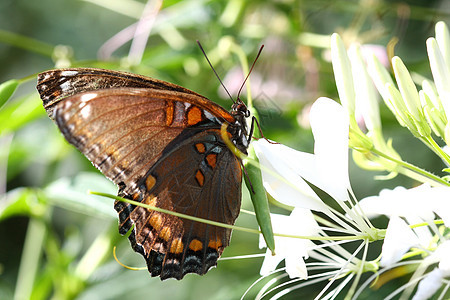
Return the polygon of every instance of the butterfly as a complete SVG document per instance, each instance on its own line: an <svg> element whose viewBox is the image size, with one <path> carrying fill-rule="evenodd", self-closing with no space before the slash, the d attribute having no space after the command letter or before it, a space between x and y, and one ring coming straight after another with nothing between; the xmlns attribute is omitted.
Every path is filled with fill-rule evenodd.
<svg viewBox="0 0 450 300"><path fill-rule="evenodd" d="M248 135L246 120L250 113L244 103L239 99L233 104L230 112L206 98L190 90L168 82L124 72L90 68L53 69L39 74L37 88L48 116L53 119L66 139L87 157L102 173L119 187L119 196L157 207L205 219L233 225L240 211L242 172L241 162L226 145L221 135L221 124L227 124L227 134L236 148L245 154L252 134ZM210 268L215 266L225 247L229 245L231 229L205 224L158 212L116 200L114 207L119 217L119 232L123 235L130 231L129 239L133 249L144 256L151 276L160 276L161 280L172 278L181 279L188 273L205 274Z"/></svg>

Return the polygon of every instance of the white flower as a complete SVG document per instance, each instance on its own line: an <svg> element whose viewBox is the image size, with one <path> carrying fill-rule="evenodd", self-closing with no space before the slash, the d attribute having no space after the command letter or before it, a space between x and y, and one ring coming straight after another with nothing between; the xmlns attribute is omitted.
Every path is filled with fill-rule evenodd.
<svg viewBox="0 0 450 300"><path fill-rule="evenodd" d="M329 98L319 98L312 106L310 116L311 127L315 138L314 154L297 151L280 144L271 144L265 140L261 139L253 143L256 153L261 164L271 171L281 175L285 180L284 182L263 169L262 174L265 188L276 200L290 206L301 207L324 212L329 210L304 180L308 181L326 192L335 199L343 201L347 200L350 187L348 172L348 118L342 106Z"/></svg>
<svg viewBox="0 0 450 300"><path fill-rule="evenodd" d="M450 187L431 187L425 184L409 189L402 187L397 187L393 190L383 189L378 196L372 196L365 198L360 201L360 207L368 217L374 217L381 214L391 216L387 230L386 237L383 245L381 265L385 266L389 266L400 260L403 255L413 246L429 247L432 240L432 234L429 228L424 226L412 229L402 220L398 217L404 217L410 225L423 222L432 222L435 218L434 213L442 217L448 227L450 220L450 204L448 200L450 197Z"/></svg>
<svg viewBox="0 0 450 300"><path fill-rule="evenodd" d="M329 294L338 293L346 282L355 278L357 283L362 270L374 269L366 263L367 248L369 239L375 238L377 233L364 216L350 208L355 202L348 196L351 191L348 172L348 145L349 123L346 110L332 99L320 98L312 105L310 120L315 140L314 154L297 151L283 145L270 143L262 139L253 144L261 165L264 187L278 202L296 207L290 217L276 215L271 219L275 232L287 233L304 236L314 236L317 241L315 244L306 240L295 238L275 238L277 255L273 257L267 251L261 271L264 275L275 269L282 259L286 259L286 270L291 278L295 277L306 278L307 274L304 262L308 255L316 260L312 264L315 280L322 280L328 282L316 297L320 298L342 277L347 277L335 290L329 291ZM325 204L315 193L306 181L329 194L348 215L345 215ZM318 226L309 209L325 213L330 220L321 219L322 228ZM347 251L341 244L351 242L358 239L359 245L353 253ZM341 240L336 241L326 233L332 232L346 236ZM297 217L301 208L303 217ZM307 222L303 226L298 222ZM362 256L361 260L356 255Z"/></svg>
<svg viewBox="0 0 450 300"><path fill-rule="evenodd" d="M287 237L283 237L275 236L276 255L272 255L268 248L266 252L264 261L261 268L260 274L264 276L275 270L278 264L285 258L286 271L291 279L298 277L303 279L307 279L307 271L304 259L308 258L308 248L315 246L310 240ZM310 211L306 209L295 208L289 216L275 214L271 214L271 218L273 227L275 233L281 233L289 235L299 235L310 236L317 235L319 227ZM260 235L260 248L266 247L263 237Z"/></svg>
<svg viewBox="0 0 450 300"><path fill-rule="evenodd" d="M450 247L447 240L448 234L440 224L450 225L450 187L446 186L445 179L415 168L411 165L404 163L392 146L391 141L384 141L377 109L376 97L361 54L357 47L347 53L343 42L337 34L331 37L331 50L336 83L342 106L330 99L320 97L311 108L310 122L315 141L314 154L300 152L279 144L272 144L262 138L253 144L261 165L264 188L279 202L294 207L294 212L289 216L273 216L273 226L285 233L300 235L306 231L314 229L314 244L293 238L276 238L277 256L271 257L268 251L260 274L269 274L284 258L289 277L310 278L313 282L326 281L326 286L317 294L316 299L334 299L342 290L348 290L346 298L357 297L376 277L394 267L410 264L417 266L408 283L392 292L389 299L403 292L402 299L410 298L417 286L415 299L424 299L435 294L443 286L444 294L450 287L450 282L447 278L450 274ZM435 118L437 98L449 100L448 86L438 81L436 92L433 84L424 83L424 91L418 92L410 74L398 56L392 62L398 89L388 73L375 58L369 59L369 72L379 92L402 126L406 126L416 137L420 138L448 164L450 160L431 138L432 130L448 143L450 139L450 126L442 114ZM355 150L356 162L365 168L388 170L391 175L404 174L421 182L429 183L410 189L399 187L392 190L384 190L377 196L369 197L358 203L351 189L348 172L348 145ZM311 220L302 232L295 216L301 209L311 215L310 209L322 213L315 216L317 224ZM384 238L381 260L367 261L371 242ZM443 70L442 59L435 54L436 45L432 46L434 62L433 77L445 75L447 81L450 68ZM390 221L386 231L374 228L367 216L389 215ZM365 134L358 126L355 117L355 101L362 105L368 130ZM329 206L318 197L311 186L316 187L329 195L337 205ZM449 33L445 32L444 43L439 44L439 50L446 55L450 46ZM273 295L276 299L297 288L308 285L310 281L306 281ZM375 272L357 291L356 290L364 272ZM359 240L358 244L351 253L341 245ZM399 262L405 255L419 259ZM274 292L274 288L259 294L263 297ZM303 260L309 257L308 274ZM343 288L353 280L349 289ZM443 56L447 63L450 56ZM437 215L443 220L435 220Z"/></svg>
<svg viewBox="0 0 450 300"><path fill-rule="evenodd" d="M410 223L426 221L434 219L434 213L440 216L443 220L446 226L450 226L450 193L450 187L432 187L427 184L424 184L417 187L409 189L402 187L397 187L393 190L383 189L378 196L372 196L365 198L360 201L360 206L366 215L370 217L374 217L378 215L385 215L390 216L395 215L405 217Z"/></svg>
<svg viewBox="0 0 450 300"><path fill-rule="evenodd" d="M427 273L425 277L419 283L417 291L412 299L417 300L427 299L436 293L443 283L444 278L450 276L450 241L445 241L435 250L433 254L426 258L426 261L430 261L429 264L439 262L438 267Z"/></svg>
<svg viewBox="0 0 450 300"><path fill-rule="evenodd" d="M265 189L271 194L274 199L284 204L295 207L305 208L324 213L342 227L342 232L358 235L362 234L374 237L373 227L367 223L367 219L358 212L350 210L348 204L353 205L349 197L351 190L348 171L348 145L349 123L346 111L341 105L328 98L320 98L312 105L310 120L315 141L314 154L297 151L283 145L270 143L262 138L253 144L262 168L262 176ZM348 214L347 218L334 211L320 199L305 181L319 188L331 196L342 209ZM346 218L348 223L343 222L341 218ZM352 222L354 226L347 224Z"/></svg>
<svg viewBox="0 0 450 300"><path fill-rule="evenodd" d="M280 144L271 144L263 139L261 139L253 143L253 147L261 165L265 167L262 170L263 183L266 190L273 198L282 203L289 206L299 207L311 209L317 211L327 211L328 209L318 197L311 188L302 178L298 173L293 164L295 157L299 157L305 154ZM282 174L282 179L272 174Z"/></svg>

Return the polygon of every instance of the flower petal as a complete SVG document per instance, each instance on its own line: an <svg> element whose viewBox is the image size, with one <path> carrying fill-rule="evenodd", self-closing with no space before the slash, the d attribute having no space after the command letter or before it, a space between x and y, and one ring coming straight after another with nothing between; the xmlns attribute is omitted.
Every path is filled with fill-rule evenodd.
<svg viewBox="0 0 450 300"><path fill-rule="evenodd" d="M430 203L434 201L435 197L430 194L435 193L434 189L428 185L424 184L415 188L407 189L400 186L393 189L394 190L383 189L378 196L372 196L364 198L360 202L360 206L366 215L371 218L383 214L389 216L394 215L408 217L419 217L423 220L430 220L434 219L433 209ZM423 199L427 199L430 201L423 201Z"/></svg>
<svg viewBox="0 0 450 300"><path fill-rule="evenodd" d="M438 247L430 256L431 260L434 260L439 262L439 269L443 272L443 276L450 276L450 255L449 257L450 249L450 241L447 240L438 246Z"/></svg>
<svg viewBox="0 0 450 300"><path fill-rule="evenodd" d="M428 299L441 287L443 278L442 271L437 268L435 268L435 269L427 274L424 279L422 279L418 285L418 288L412 300L424 300Z"/></svg>
<svg viewBox="0 0 450 300"><path fill-rule="evenodd" d="M270 273L271 272L275 270L278 265L284 258L283 256L278 254L272 256L272 252L268 249L267 250L264 259L263 263L260 270L260 275L265 276L269 275Z"/></svg>
<svg viewBox="0 0 450 300"><path fill-rule="evenodd" d="M291 279L296 278L307 279L308 276L306 264L303 258L301 257L294 256L288 255L285 260L286 262L286 271Z"/></svg>
<svg viewBox="0 0 450 300"><path fill-rule="evenodd" d="M390 220L388 226L385 239L382 248L382 258L380 262L380 266L389 266L395 263L400 260L405 253L413 246L419 244L419 240L411 229L403 220L396 216L392 216Z"/></svg>
<svg viewBox="0 0 450 300"><path fill-rule="evenodd" d="M260 163L264 167L262 170L263 183L266 190L274 199L286 205L311 209L316 211L320 211L324 212L329 211L327 207L306 182L302 179L293 165L293 162L299 160L306 155L313 156L310 154L301 152L280 144L272 144L263 139L254 142L253 146ZM272 174L278 174L283 180Z"/></svg>
<svg viewBox="0 0 450 300"><path fill-rule="evenodd" d="M262 170L264 185L267 191L278 201L291 206L301 207L324 212L328 209L309 186L302 178L321 189L337 200L347 200L350 187L348 171L348 139L349 123L347 115L343 107L331 99L325 98L320 98L312 105L310 120L315 140L315 154L304 153L279 144L270 144L266 140L261 139L253 143L256 154L262 165L286 179L287 183L280 180L265 170Z"/></svg>
<svg viewBox="0 0 450 300"><path fill-rule="evenodd" d="M347 114L343 107L333 100L326 98L319 98L312 106L310 114L310 122L315 141L314 152L314 156L310 158L310 162L306 161L306 157L302 160L297 160L292 162L294 168L298 169L299 174L305 179L321 189L337 200L347 200L350 187L348 171L348 145L349 123ZM310 164L308 168L302 167L306 164Z"/></svg>
<svg viewBox="0 0 450 300"><path fill-rule="evenodd" d="M450 187L438 187L431 189L433 190L433 194L426 198L432 200L431 203L427 201L434 212L442 218L446 227L450 227Z"/></svg>
<svg viewBox="0 0 450 300"><path fill-rule="evenodd" d="M362 49L359 45L354 44L348 51L352 67L353 78L357 78L358 82L355 86L356 108L356 113L361 112L366 126L369 131L378 130L381 128L381 123L379 109L379 104L377 100L377 96L373 82L368 73L367 70L366 64L363 58ZM367 47L367 51L369 51Z"/></svg>
<svg viewBox="0 0 450 300"><path fill-rule="evenodd" d="M273 271L282 260L285 259L286 271L292 279L297 277L307 279L307 269L303 258L308 258L308 249L315 245L309 240L296 238L275 236L276 251L276 255L272 256L269 250L266 252L263 264L260 271L260 275L266 275ZM271 214L272 223L274 232L278 233L309 236L318 234L319 228L310 210L298 208L294 208L290 216L286 216L277 214ZM260 240L260 247L265 244L261 235Z"/></svg>

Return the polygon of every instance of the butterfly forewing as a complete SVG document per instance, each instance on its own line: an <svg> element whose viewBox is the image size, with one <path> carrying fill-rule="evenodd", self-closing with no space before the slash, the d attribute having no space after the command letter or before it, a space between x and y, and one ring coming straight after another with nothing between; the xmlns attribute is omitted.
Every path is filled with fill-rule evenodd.
<svg viewBox="0 0 450 300"><path fill-rule="evenodd" d="M38 74L38 80L37 89L40 94L44 106L50 118L53 118L53 107L62 99L82 92L106 89L127 87L140 88L148 88L154 90L169 91L178 94L187 94L194 95L209 102L208 99L192 91L177 85L163 81L126 72L91 68L73 68L69 69L52 70Z"/></svg>
<svg viewBox="0 0 450 300"><path fill-rule="evenodd" d="M239 161L224 144L220 132L221 124L225 122L236 127L236 119L224 109L198 94L173 84L127 73L94 69L67 69L44 72L38 76L38 89L47 112L55 121L67 140L78 148L103 173L120 187L118 195L154 206L197 217L233 225L238 214L240 205L242 175ZM145 257L151 276L181 279L187 273L205 274L211 266L216 265L218 258L229 243L232 230L196 222L117 201L115 207L119 214L119 230L122 235L132 230L129 238L134 249Z"/></svg>

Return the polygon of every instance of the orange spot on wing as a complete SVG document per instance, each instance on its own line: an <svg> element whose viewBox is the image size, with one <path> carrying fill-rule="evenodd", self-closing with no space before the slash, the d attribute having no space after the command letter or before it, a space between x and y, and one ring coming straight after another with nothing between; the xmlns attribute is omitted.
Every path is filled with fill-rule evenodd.
<svg viewBox="0 0 450 300"><path fill-rule="evenodd" d="M153 213L153 214L149 221L150 225L157 231L159 231L161 228L163 223L163 219L159 213Z"/></svg>
<svg viewBox="0 0 450 300"><path fill-rule="evenodd" d="M189 109L187 117L187 124L191 126L196 124L202 121L202 114L201 110L197 107L196 106L192 106L191 109Z"/></svg>
<svg viewBox="0 0 450 300"><path fill-rule="evenodd" d="M205 153L206 151L205 145L201 143L197 143L196 145L195 143L195 146L198 152L201 153Z"/></svg>
<svg viewBox="0 0 450 300"><path fill-rule="evenodd" d="M216 165L217 155L218 154L210 154L206 156L207 163L210 167L214 169Z"/></svg>
<svg viewBox="0 0 450 300"><path fill-rule="evenodd" d="M218 240L210 240L208 244L208 247L218 250L219 247L222 247L222 243L221 241L217 239Z"/></svg>
<svg viewBox="0 0 450 300"><path fill-rule="evenodd" d="M169 126L172 124L174 117L174 103L171 101L167 101L166 104L166 125Z"/></svg>
<svg viewBox="0 0 450 300"><path fill-rule="evenodd" d="M182 252L184 247L184 246L180 238L177 238L172 241L170 248L170 252L173 253L177 254Z"/></svg>
<svg viewBox="0 0 450 300"><path fill-rule="evenodd" d="M59 90L55 90L52 94L53 97L56 98L60 96L61 95L61 91Z"/></svg>
<svg viewBox="0 0 450 300"><path fill-rule="evenodd" d="M200 170L199 169L196 173L195 177L197 181L200 186L203 186L204 182L204 176Z"/></svg>
<svg viewBox="0 0 450 300"><path fill-rule="evenodd" d="M154 186L156 182L156 178L154 176L150 175L146 178L146 186L148 191L150 191Z"/></svg>
<svg viewBox="0 0 450 300"><path fill-rule="evenodd" d="M144 203L150 206L154 206L155 208L157 201L157 197L156 197L153 195L149 195L148 197L147 195L144 201Z"/></svg>
<svg viewBox="0 0 450 300"><path fill-rule="evenodd" d="M165 226L167 227L163 227L159 233L159 237L160 237L166 241L169 241L171 237L172 234L171 229L172 228Z"/></svg>
<svg viewBox="0 0 450 300"><path fill-rule="evenodd" d="M191 241L189 245L189 249L194 250L192 251L197 251L202 250L203 246L203 243L200 241L196 239L195 239Z"/></svg>

